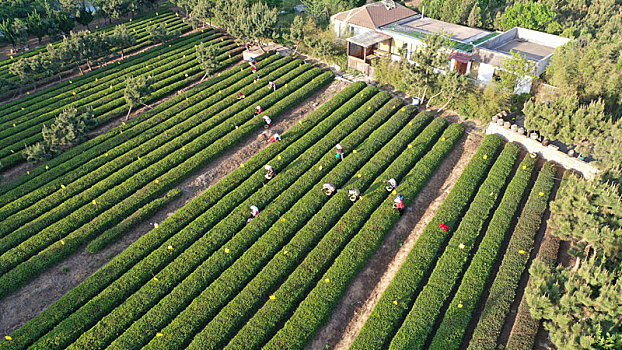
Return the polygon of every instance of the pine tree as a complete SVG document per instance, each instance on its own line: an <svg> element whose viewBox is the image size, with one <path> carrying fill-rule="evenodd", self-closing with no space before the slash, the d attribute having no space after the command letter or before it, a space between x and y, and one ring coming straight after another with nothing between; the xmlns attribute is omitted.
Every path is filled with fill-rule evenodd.
<svg viewBox="0 0 622 350"><path fill-rule="evenodd" d="M204 75L201 79L201 83L207 75L213 72L218 65L218 60L219 48L215 45L207 45L202 42L196 48L196 58L201 68L204 72Z"/></svg>
<svg viewBox="0 0 622 350"><path fill-rule="evenodd" d="M600 259L592 257L576 269L561 267L552 269L540 261L535 261L530 269L530 284L525 292L532 317L537 320L542 319L553 343L557 348L566 350L611 349L620 349L622 344L622 284L619 277L620 266L609 268L603 265Z"/></svg>
<svg viewBox="0 0 622 350"><path fill-rule="evenodd" d="M132 77L134 76L128 76L125 81L126 85L124 92L124 97L126 102L129 106L129 109L125 119L128 118L132 110L136 105L140 104L149 107L144 103L144 99L150 94L152 90L150 81L144 76Z"/></svg>
<svg viewBox="0 0 622 350"><path fill-rule="evenodd" d="M471 27L481 27L482 25L482 18L481 9L478 3L476 2L475 2L469 14L467 21L467 25Z"/></svg>

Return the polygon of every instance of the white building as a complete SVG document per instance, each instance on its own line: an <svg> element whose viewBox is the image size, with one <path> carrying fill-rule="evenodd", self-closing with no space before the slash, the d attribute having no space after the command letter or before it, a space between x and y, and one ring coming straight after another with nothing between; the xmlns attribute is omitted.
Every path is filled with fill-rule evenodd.
<svg viewBox="0 0 622 350"><path fill-rule="evenodd" d="M537 31L520 28L514 28L505 32L493 32L445 22L425 17L405 7L390 0L386 0L333 15L331 21L334 29L338 36L346 38L348 43L347 60L348 67L356 69L368 75L373 75L372 61L384 56L388 56L395 60L400 60L400 51L405 52L407 59L427 35L432 34L448 33L454 44L450 56L449 68L485 84L490 83L499 70L503 61L511 56L510 51L519 52L531 62L534 68L533 75L538 76L544 72L555 49L569 41L569 39ZM529 92L531 88L531 79L519 83L516 89L517 93Z"/></svg>

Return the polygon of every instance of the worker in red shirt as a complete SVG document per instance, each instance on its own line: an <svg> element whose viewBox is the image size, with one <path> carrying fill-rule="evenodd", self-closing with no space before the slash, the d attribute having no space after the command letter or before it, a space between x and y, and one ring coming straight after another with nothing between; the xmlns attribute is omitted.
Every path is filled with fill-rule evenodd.
<svg viewBox="0 0 622 350"><path fill-rule="evenodd" d="M279 134L278 133L274 133L268 140L268 143L273 143L281 141L281 138Z"/></svg>
<svg viewBox="0 0 622 350"><path fill-rule="evenodd" d="M405 207L403 195L397 195L396 199L395 199L393 204L393 208L398 210L400 215L402 215Z"/></svg>
<svg viewBox="0 0 622 350"><path fill-rule="evenodd" d="M441 223L439 226L443 231L447 232L449 229L449 228L445 223Z"/></svg>

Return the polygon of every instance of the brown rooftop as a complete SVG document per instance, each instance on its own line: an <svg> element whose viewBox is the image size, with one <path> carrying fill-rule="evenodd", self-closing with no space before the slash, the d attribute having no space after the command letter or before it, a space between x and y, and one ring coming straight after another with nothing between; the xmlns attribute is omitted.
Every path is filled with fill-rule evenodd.
<svg viewBox="0 0 622 350"><path fill-rule="evenodd" d="M337 14L334 18L340 21L344 21L349 18L348 23L371 29L375 29L384 25L398 21L414 15L416 14L416 12L400 4L396 3L394 8L388 9L384 2L375 2L377 3L368 4L362 7L357 8Z"/></svg>

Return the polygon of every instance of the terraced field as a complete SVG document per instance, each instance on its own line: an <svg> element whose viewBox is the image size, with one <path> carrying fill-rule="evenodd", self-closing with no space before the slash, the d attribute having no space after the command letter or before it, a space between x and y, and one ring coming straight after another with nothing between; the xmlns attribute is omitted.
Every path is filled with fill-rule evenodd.
<svg viewBox="0 0 622 350"><path fill-rule="evenodd" d="M27 175L2 187L0 214L3 224L0 228L0 298L14 290L110 228L120 223L135 212L177 185L181 181L264 125L261 117L268 114L275 119L332 80L333 75L300 61L275 55L267 55L257 64L264 78L257 82L249 66L236 67L224 72L186 92L91 140L80 145ZM256 105L261 105L265 111L260 116L254 115ZM275 91L268 87L268 81L274 81L281 87ZM237 94L240 90L247 96L244 100L237 100Z"/></svg>
<svg viewBox="0 0 622 350"><path fill-rule="evenodd" d="M131 47L124 50L126 54L138 51L150 45L148 27L155 25L164 24L169 30L183 33L190 31L191 27L187 24L175 13L169 10L163 10L158 12L154 12L144 16L135 19L123 24L127 27L128 31L134 35L136 39L136 43ZM19 78L9 72L9 68L12 63L22 58L32 57L47 51L46 47L42 47L30 51L10 56L9 58L0 60L0 80L4 80L10 85L8 90L2 95L7 95L19 88L25 88L20 86ZM33 79L39 84L58 79L54 77L34 77ZM95 31L106 33L110 33L114 30L114 26L109 26ZM70 71L75 67L63 67ZM58 41L52 44L57 45ZM61 67L60 72L64 71Z"/></svg>
<svg viewBox="0 0 622 350"><path fill-rule="evenodd" d="M103 68L43 90L31 95L3 105L3 113L0 117L0 161L5 169L25 161L21 151L24 147L42 140L41 130L43 125L49 124L69 105L81 111L88 107L92 108L97 127L127 114L129 108L123 96L126 76L140 76L151 77L153 91L145 100L146 105L173 94L199 80L204 74L197 63L195 46L202 42L218 45L221 53L218 59L222 68L237 62L242 49L230 37L214 30L205 31L178 38L164 45Z"/></svg>
<svg viewBox="0 0 622 350"><path fill-rule="evenodd" d="M518 164L520 149L515 143L504 144L499 137L493 135L486 138L432 220L421 234L407 258L382 296L352 345L351 349L457 349L467 346L471 349L496 349L498 338L534 245L534 236L539 229L553 186L556 167L548 162L538 171L537 158L526 157ZM480 316L475 313L482 302L485 306ZM476 324L473 336L466 331ZM501 267L495 272L495 265L502 259ZM448 227L446 231L441 228L443 223ZM509 240L507 250L504 243Z"/></svg>
<svg viewBox="0 0 622 350"><path fill-rule="evenodd" d="M0 343L2 349L40 348L109 349L161 348L234 349L299 347L305 344L330 314L332 305L338 301L348 284L382 241L383 236L401 216L391 205L397 193L403 195L407 203L417 195L443 159L463 136L464 127L402 105L400 100L363 83L353 83L284 134L281 142L271 144L240 167L169 217L77 287L11 335L11 340ZM263 122L251 113L257 103L273 118L330 80L332 75L290 58L267 56L259 62L260 71L281 87L274 92L265 85L249 83L240 76L253 77L244 69L234 74L234 69L211 81L212 99L222 99L220 105L233 115L238 107L241 112L189 143L179 143L171 154L186 159L196 143L205 148L197 154L207 158L223 146L261 126ZM47 257L52 261L68 247L82 244L102 229L117 223L100 205L109 206L104 198L83 197L80 201L84 209L80 215L95 216L92 211L103 213L52 245L60 249ZM148 187L160 193L173 185L176 171L161 175L132 177L130 182L144 178ZM0 277L1 284L14 283L39 263L27 260ZM140 196L128 195L141 203L113 205L112 210L130 208L128 213L146 202L144 192ZM213 143L206 136L223 126L230 133ZM321 189L323 183L331 183L342 190L327 197ZM391 193L386 191L384 181L394 177L400 185ZM338 141L347 153L343 161L335 157L334 146ZM363 193L359 200L351 203L347 191L355 187ZM276 171L276 177L265 182L265 164L270 164ZM62 182L61 193L71 188L61 178L70 176L71 172L48 180ZM261 209L259 215L247 224L251 204ZM177 167L187 174L196 162L186 161ZM198 90L190 99L193 103L203 103L204 98ZM240 89L247 97L239 102L234 96ZM110 148L106 157L124 159ZM149 156L138 159L135 152L129 159L138 164ZM132 128L138 128L142 122L132 120ZM195 104L196 110L213 111ZM179 96L177 103L185 103L185 96ZM60 216L56 227L66 224ZM30 258L41 261L42 253Z"/></svg>

